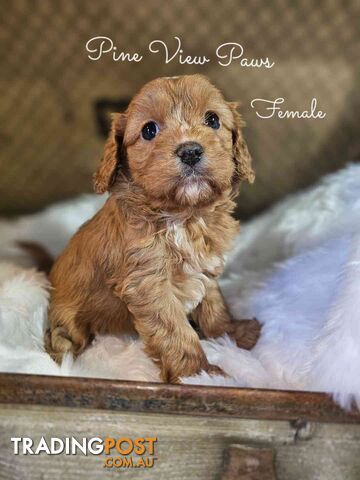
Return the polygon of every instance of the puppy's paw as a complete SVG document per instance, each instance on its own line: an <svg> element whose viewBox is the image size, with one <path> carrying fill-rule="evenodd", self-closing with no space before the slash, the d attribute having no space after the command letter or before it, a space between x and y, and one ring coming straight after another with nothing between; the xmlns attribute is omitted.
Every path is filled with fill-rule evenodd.
<svg viewBox="0 0 360 480"><path fill-rule="evenodd" d="M57 327L53 330L47 330L45 334L45 349L52 359L59 364L61 364L64 354L73 350L73 343L71 339L66 330L62 327Z"/></svg>
<svg viewBox="0 0 360 480"><path fill-rule="evenodd" d="M204 354L200 357L189 357L193 361L188 361L185 365L181 365L181 369L177 368L174 369L174 365L168 366L166 367L162 365L160 374L161 378L165 383L178 384L182 384L181 378L185 377L189 377L200 374L203 370L210 375L218 375L227 376L220 367L208 363Z"/></svg>
<svg viewBox="0 0 360 480"><path fill-rule="evenodd" d="M215 365L209 364L208 369L207 367L206 372L210 375L220 375L226 377L228 376L221 368Z"/></svg>
<svg viewBox="0 0 360 480"><path fill-rule="evenodd" d="M252 349L256 344L260 336L261 330L261 325L256 318L251 319L243 320L234 320L233 323L235 327L231 335L236 342L238 347L248 350Z"/></svg>

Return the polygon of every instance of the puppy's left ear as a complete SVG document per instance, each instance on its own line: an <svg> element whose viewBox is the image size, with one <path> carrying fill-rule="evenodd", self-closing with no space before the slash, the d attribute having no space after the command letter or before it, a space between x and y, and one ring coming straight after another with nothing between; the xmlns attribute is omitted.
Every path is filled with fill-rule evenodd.
<svg viewBox="0 0 360 480"><path fill-rule="evenodd" d="M98 169L94 175L93 178L95 192L99 194L105 193L111 187L115 180L116 175L124 160L125 154L123 146L123 139L126 123L126 114L122 113L114 113L112 116L112 123L110 132L104 148L104 152Z"/></svg>
<svg viewBox="0 0 360 480"><path fill-rule="evenodd" d="M243 180L253 183L255 179L255 173L252 167L252 160L245 141L242 135L242 128L244 123L238 110L238 104L235 102L229 102L229 106L233 114L234 122L234 127L232 132L233 140L233 156L236 167L236 175L235 173L234 183Z"/></svg>

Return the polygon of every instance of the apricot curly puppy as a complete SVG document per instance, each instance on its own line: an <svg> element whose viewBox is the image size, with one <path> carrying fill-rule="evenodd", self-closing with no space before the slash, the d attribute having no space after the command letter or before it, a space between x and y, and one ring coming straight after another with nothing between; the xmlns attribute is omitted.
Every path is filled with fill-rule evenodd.
<svg viewBox="0 0 360 480"><path fill-rule="evenodd" d="M201 370L215 372L220 370L208 363L196 333L189 323L190 315L206 337L216 337L227 332L234 335L239 345L250 349L260 333L257 321L232 322L217 283L224 261L223 257L238 230L238 223L231 217L239 183L243 179L253 182L254 176L250 157L241 133L242 121L235 104L226 102L220 92L202 75L156 79L145 85L132 101L125 113L114 113L111 130L98 171L94 176L95 190L99 193L110 192L110 196L102 209L79 229L53 267L50 276L53 287L49 312L50 328L46 335L47 351L59 362L67 350L76 355L83 351L96 334L117 334L137 331L143 340L147 354L161 367L162 380L177 383L180 377L196 374Z"/></svg>

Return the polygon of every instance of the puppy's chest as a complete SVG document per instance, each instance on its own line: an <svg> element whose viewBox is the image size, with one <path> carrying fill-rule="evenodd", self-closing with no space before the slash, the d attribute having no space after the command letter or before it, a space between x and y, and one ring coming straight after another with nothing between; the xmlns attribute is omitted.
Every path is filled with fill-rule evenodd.
<svg viewBox="0 0 360 480"><path fill-rule="evenodd" d="M202 300L205 295L206 288L212 278L216 277L221 273L223 266L223 256L212 249L211 242L204 231L205 227L200 219L198 223L188 226L181 223L170 223L168 227L167 236L169 256L170 260L171 280L175 293L184 306L187 313L190 313Z"/></svg>

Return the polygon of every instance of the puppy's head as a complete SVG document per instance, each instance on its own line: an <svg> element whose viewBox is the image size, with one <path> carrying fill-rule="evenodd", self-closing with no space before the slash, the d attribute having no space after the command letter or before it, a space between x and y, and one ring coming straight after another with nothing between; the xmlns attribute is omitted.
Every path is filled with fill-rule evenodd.
<svg viewBox="0 0 360 480"><path fill-rule="evenodd" d="M166 205L191 206L210 203L225 191L230 191L242 180L254 181L254 173L251 166L251 159L241 133L242 121L234 103L226 102L220 92L204 77L199 75L156 79L145 85L133 99L125 113L121 114L114 114L111 131L105 147L104 155L99 168L94 178L95 189L99 194L104 192L126 177L142 188L148 197Z"/></svg>

